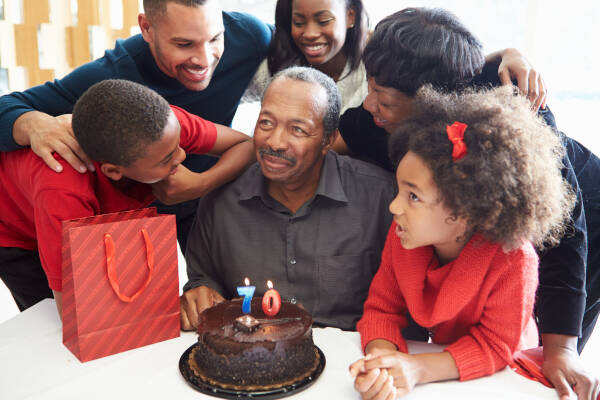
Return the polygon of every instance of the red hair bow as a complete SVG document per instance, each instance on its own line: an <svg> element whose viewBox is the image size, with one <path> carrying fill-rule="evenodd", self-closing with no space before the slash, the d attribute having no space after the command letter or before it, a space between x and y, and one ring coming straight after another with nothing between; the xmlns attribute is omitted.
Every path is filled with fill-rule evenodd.
<svg viewBox="0 0 600 400"><path fill-rule="evenodd" d="M467 127L467 125L463 123L455 121L452 125L447 125L446 130L448 138L453 144L453 148L452 157L454 162L463 158L467 153L467 149L466 145L464 141L464 133Z"/></svg>

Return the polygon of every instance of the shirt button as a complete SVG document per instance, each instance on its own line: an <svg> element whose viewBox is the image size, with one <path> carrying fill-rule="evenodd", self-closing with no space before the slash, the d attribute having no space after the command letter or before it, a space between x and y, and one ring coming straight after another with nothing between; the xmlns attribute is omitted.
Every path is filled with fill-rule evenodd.
<svg viewBox="0 0 600 400"><path fill-rule="evenodd" d="M295 259L291 259L290 262L291 265L295 265L296 264L296 260Z"/></svg>
<svg viewBox="0 0 600 400"><path fill-rule="evenodd" d="M293 296L290 300L291 305L292 304L296 304L297 302L296 298L294 297Z"/></svg>

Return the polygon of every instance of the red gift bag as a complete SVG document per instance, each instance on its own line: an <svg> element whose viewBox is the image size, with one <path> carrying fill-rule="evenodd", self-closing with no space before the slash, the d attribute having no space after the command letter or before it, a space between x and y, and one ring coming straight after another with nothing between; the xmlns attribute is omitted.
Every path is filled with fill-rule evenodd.
<svg viewBox="0 0 600 400"><path fill-rule="evenodd" d="M158 215L154 208L102 215L62 222L62 301L63 343L83 362L176 337L180 334L179 290L175 217L171 215Z"/></svg>

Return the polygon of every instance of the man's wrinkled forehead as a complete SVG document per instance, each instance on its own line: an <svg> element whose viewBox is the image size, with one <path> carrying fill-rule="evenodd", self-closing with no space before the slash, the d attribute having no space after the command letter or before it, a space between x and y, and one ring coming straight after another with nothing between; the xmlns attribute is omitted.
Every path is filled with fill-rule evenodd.
<svg viewBox="0 0 600 400"><path fill-rule="evenodd" d="M327 108L327 94L324 88L317 83L300 80L282 76L273 80L265 90L261 106L261 112L268 109L272 102L283 99L288 103L299 105L303 104L305 108L315 116L319 115L321 119L313 121L316 123L320 122L324 116Z"/></svg>

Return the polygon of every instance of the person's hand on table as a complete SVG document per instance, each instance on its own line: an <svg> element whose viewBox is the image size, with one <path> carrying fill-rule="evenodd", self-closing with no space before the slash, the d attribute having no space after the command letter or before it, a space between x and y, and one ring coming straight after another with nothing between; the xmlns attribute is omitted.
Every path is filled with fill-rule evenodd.
<svg viewBox="0 0 600 400"><path fill-rule="evenodd" d="M422 368L418 363L418 359L412 355L398 351L381 354L377 356L369 354L365 357L363 367L366 372L376 369L387 372L395 389L398 396L402 396L411 392L420 380L419 372Z"/></svg>
<svg viewBox="0 0 600 400"><path fill-rule="evenodd" d="M503 85L512 85L512 79L516 79L520 92L528 98L532 105L532 110L537 111L540 107L545 109L547 94L547 87L540 73L534 69L525 57L517 50L509 47L501 52L501 61L498 70L499 78Z"/></svg>
<svg viewBox="0 0 600 400"><path fill-rule="evenodd" d="M600 383L597 377L586 371L581 363L579 355L576 349L577 338L573 337L574 346L570 346L554 343L550 339L556 339L563 342L564 335L547 335L543 335L544 349L544 362L542 368L543 375L554 385L559 396L560 400L564 400L574 398L573 394L576 394L579 400L594 400L599 399L600 389Z"/></svg>
<svg viewBox="0 0 600 400"><path fill-rule="evenodd" d="M180 303L181 319L181 329L185 331L189 330L193 330L197 328L200 313L206 309L224 301L224 298L216 291L206 286L201 286L188 290L182 294Z"/></svg>
<svg viewBox="0 0 600 400"><path fill-rule="evenodd" d="M391 377L386 369L375 368L368 371L364 369L364 363L373 356L368 355L363 359L359 360L350 366L350 372L354 379L354 386L356 391L360 393L362 399L367 400L392 400L396 398L397 394L397 390Z"/></svg>
<svg viewBox="0 0 600 400"><path fill-rule="evenodd" d="M159 201L167 205L176 204L185 201L201 197L206 194L209 190L204 190L203 186L202 173L195 173L179 163L175 172L164 179L151 185L153 193Z"/></svg>
<svg viewBox="0 0 600 400"><path fill-rule="evenodd" d="M366 400L382 400L395 399L398 394L398 390L394 385L394 381L389 370L377 368L367 369L366 362L378 356L397 353L397 349L396 345L389 341L382 339L375 339L367 344L365 348L366 356L350 365L349 370L351 375L354 379L354 387L360 393L362 398Z"/></svg>
<svg viewBox="0 0 600 400"><path fill-rule="evenodd" d="M15 122L13 128L13 136L16 143L22 146L30 146L33 152L39 156L51 169L57 172L62 172L62 165L53 157L52 153L56 152L76 170L82 173L95 170L93 164L89 157L83 151L74 136L71 124L71 114L67 114L55 117L36 111L31 111L21 115Z"/></svg>

